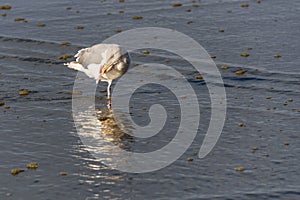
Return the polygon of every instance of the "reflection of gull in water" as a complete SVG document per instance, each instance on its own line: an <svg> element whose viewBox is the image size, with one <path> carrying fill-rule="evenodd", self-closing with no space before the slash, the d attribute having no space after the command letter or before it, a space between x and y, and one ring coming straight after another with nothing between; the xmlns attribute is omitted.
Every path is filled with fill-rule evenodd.
<svg viewBox="0 0 300 200"><path fill-rule="evenodd" d="M101 158L100 160L103 161L110 158L113 154L118 157L119 152L119 148L130 150L130 143L134 142L134 138L128 134L125 133L122 129L123 126L127 126L126 122L120 117L116 117L119 119L115 119L115 113L111 111L103 112L99 115L95 115L95 111L93 106L89 106L85 111L79 108L74 110L73 111L74 120L76 123L77 132L84 144L85 144L84 149L89 151Z"/></svg>
<svg viewBox="0 0 300 200"><path fill-rule="evenodd" d="M110 89L112 80L116 79L122 76L128 70L130 63L130 57L127 51L122 48L118 45L114 44L98 44L91 47L79 50L75 56L77 60L66 64L69 68L77 70L83 72L88 76L95 79L97 84L99 81L103 81L108 82L107 95L108 99L110 99Z"/></svg>

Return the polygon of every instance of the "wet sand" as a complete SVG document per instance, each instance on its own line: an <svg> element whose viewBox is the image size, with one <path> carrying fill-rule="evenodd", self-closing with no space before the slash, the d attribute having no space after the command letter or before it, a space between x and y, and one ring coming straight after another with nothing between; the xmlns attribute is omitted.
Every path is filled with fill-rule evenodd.
<svg viewBox="0 0 300 200"><path fill-rule="evenodd" d="M295 0L287 2L279 1L235 1L231 0L213 1L181 1L182 5L174 8L170 2L158 1L144 3L137 1L114 2L104 1L82 1L76 4L69 1L57 1L45 2L17 0L11 3L11 10L0 10L0 14L7 13L5 17L0 18L0 101L5 103L0 109L0 147L0 199L85 199L89 197L93 199L298 199L300 195L299 152L300 79L299 56L299 2ZM202 45L210 54L217 56L214 60L219 68L225 85L228 106L226 122L221 137L212 152L202 160L196 157L209 123L210 111L210 102L205 82L194 78L195 73L184 61L167 54L161 55L159 51L151 50L149 55L144 55L142 51L132 52L133 66L146 62L164 62L168 58L170 66L178 67L199 95L201 114L200 127L195 141L184 155L173 164L159 171L143 174L130 174L113 170L94 159L81 142L77 134L72 116L72 91L76 73L62 65L66 61L58 58L63 55L72 55L79 49L99 42L116 33L116 29L125 30L148 26L156 26L175 29L189 35ZM122 138L116 129L117 135L111 139L113 144L126 144L129 148L158 147L167 143L172 136L171 131L152 140L132 141ZM135 98L135 105L132 111L134 116L141 116L141 123L147 123L142 98L149 93L156 95L161 88L153 86L140 91ZM103 110L106 104L104 91L107 86L102 84L97 89L97 106ZM31 162L37 162L39 166L36 170L27 170L26 165ZM26 171L12 177L10 171L15 168L20 168ZM166 99L161 99L162 103L176 107L176 102L170 102ZM30 90L28 95L20 96L19 91ZM177 122L174 118L167 129L171 129ZM15 22L14 18L23 18L29 22L20 21ZM235 73L241 70L247 71L240 76ZM131 16L143 16L138 20L133 20ZM239 56L244 52L249 53L248 57ZM171 111L173 116L177 114L176 109ZM250 7L240 7L247 2ZM67 176L61 176L60 172L66 172ZM70 45L61 45L65 40ZM279 54L281 58L275 58L274 54ZM43 22L45 26L36 26ZM193 158L192 163L186 160Z"/></svg>

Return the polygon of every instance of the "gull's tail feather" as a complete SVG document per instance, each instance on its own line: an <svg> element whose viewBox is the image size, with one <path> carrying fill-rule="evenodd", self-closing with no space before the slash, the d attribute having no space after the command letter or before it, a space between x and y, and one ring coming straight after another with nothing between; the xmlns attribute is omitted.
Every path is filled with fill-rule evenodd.
<svg viewBox="0 0 300 200"><path fill-rule="evenodd" d="M79 71L80 71L84 72L85 68L80 64L77 62L76 62L72 61L74 62L64 63L64 65L65 65L69 68Z"/></svg>
<svg viewBox="0 0 300 200"><path fill-rule="evenodd" d="M89 77L98 80L99 78L100 65L96 64L91 64L87 67L89 68L84 68L81 64L75 61L71 61L73 62L65 63L64 63L68 68L83 72L84 73Z"/></svg>

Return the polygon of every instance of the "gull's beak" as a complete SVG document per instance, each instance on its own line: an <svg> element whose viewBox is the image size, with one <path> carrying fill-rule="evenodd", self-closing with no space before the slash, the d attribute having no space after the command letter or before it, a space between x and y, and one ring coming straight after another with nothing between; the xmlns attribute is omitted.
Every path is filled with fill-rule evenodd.
<svg viewBox="0 0 300 200"><path fill-rule="evenodd" d="M112 65L110 65L104 64L102 68L100 70L100 75L101 75L107 72L111 69Z"/></svg>

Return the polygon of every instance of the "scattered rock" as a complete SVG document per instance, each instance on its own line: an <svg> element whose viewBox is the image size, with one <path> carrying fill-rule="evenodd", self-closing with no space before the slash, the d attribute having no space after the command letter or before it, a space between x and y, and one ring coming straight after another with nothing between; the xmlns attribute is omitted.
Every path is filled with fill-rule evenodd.
<svg viewBox="0 0 300 200"><path fill-rule="evenodd" d="M247 53L241 53L240 56L244 57L248 57L250 55Z"/></svg>
<svg viewBox="0 0 300 200"><path fill-rule="evenodd" d="M234 169L234 170L240 172L242 172L246 169L243 167L237 167L235 168Z"/></svg>
<svg viewBox="0 0 300 200"><path fill-rule="evenodd" d="M288 146L289 144L289 142L284 142L284 145Z"/></svg>
<svg viewBox="0 0 300 200"><path fill-rule="evenodd" d="M0 10L10 10L12 7L9 5L3 5L5 6L0 6Z"/></svg>
<svg viewBox="0 0 300 200"><path fill-rule="evenodd" d="M252 153L255 153L258 149L258 147L253 147L252 149Z"/></svg>
<svg viewBox="0 0 300 200"><path fill-rule="evenodd" d="M69 55L65 54L66 55L62 55L58 57L58 58L62 60L66 60L73 57L73 55Z"/></svg>
<svg viewBox="0 0 300 200"><path fill-rule="evenodd" d="M275 53L274 58L280 58L282 56L278 54L276 54Z"/></svg>
<svg viewBox="0 0 300 200"><path fill-rule="evenodd" d="M242 123L237 124L241 127L243 127L245 125Z"/></svg>
<svg viewBox="0 0 300 200"><path fill-rule="evenodd" d="M241 4L241 7L245 8L249 7L249 4Z"/></svg>
<svg viewBox="0 0 300 200"><path fill-rule="evenodd" d="M74 29L76 29L81 30L85 28L84 26L75 26Z"/></svg>
<svg viewBox="0 0 300 200"><path fill-rule="evenodd" d="M31 91L32 93L32 91L24 89L23 89L19 91L19 95L22 96L28 95Z"/></svg>
<svg viewBox="0 0 300 200"><path fill-rule="evenodd" d="M32 163L27 164L27 168L30 169L37 169L38 168L38 164L36 162L32 162Z"/></svg>
<svg viewBox="0 0 300 200"><path fill-rule="evenodd" d="M230 68L226 65L223 65L219 67L222 69L226 69Z"/></svg>
<svg viewBox="0 0 300 200"><path fill-rule="evenodd" d="M14 18L14 21L17 22L23 21L24 23L26 21L25 18Z"/></svg>
<svg viewBox="0 0 300 200"><path fill-rule="evenodd" d="M120 29L117 29L113 30L117 33L119 33L123 31Z"/></svg>
<svg viewBox="0 0 300 200"><path fill-rule="evenodd" d="M26 171L22 169L12 169L11 171L11 175L15 176L22 172Z"/></svg>
<svg viewBox="0 0 300 200"><path fill-rule="evenodd" d="M68 42L64 41L60 43L60 45L65 46L69 46L71 44Z"/></svg>
<svg viewBox="0 0 300 200"><path fill-rule="evenodd" d="M235 74L238 75L242 75L246 73L246 70L238 70L240 71L236 71Z"/></svg>
<svg viewBox="0 0 300 200"><path fill-rule="evenodd" d="M43 23L37 23L36 26L41 27L45 27L47 25Z"/></svg>
<svg viewBox="0 0 300 200"><path fill-rule="evenodd" d="M203 76L201 75L197 75L196 74L195 79L203 79Z"/></svg>
<svg viewBox="0 0 300 200"><path fill-rule="evenodd" d="M67 172L63 171L61 173L60 171L60 176L67 176Z"/></svg>
<svg viewBox="0 0 300 200"><path fill-rule="evenodd" d="M186 99L188 97L185 95L180 96L181 99Z"/></svg>
<svg viewBox="0 0 300 200"><path fill-rule="evenodd" d="M183 5L180 3L174 3L173 2L172 7L179 7Z"/></svg>
<svg viewBox="0 0 300 200"><path fill-rule="evenodd" d="M150 51L148 50L143 50L142 53L148 55L146 54L150 54Z"/></svg>
<svg viewBox="0 0 300 200"><path fill-rule="evenodd" d="M190 157L191 158L187 158L187 160L188 162L192 162L194 159Z"/></svg>
<svg viewBox="0 0 300 200"><path fill-rule="evenodd" d="M0 106L2 106L6 104L4 102L0 102Z"/></svg>
<svg viewBox="0 0 300 200"><path fill-rule="evenodd" d="M132 19L137 20L143 19L143 17L142 16L138 16L136 15L137 16L132 16Z"/></svg>

